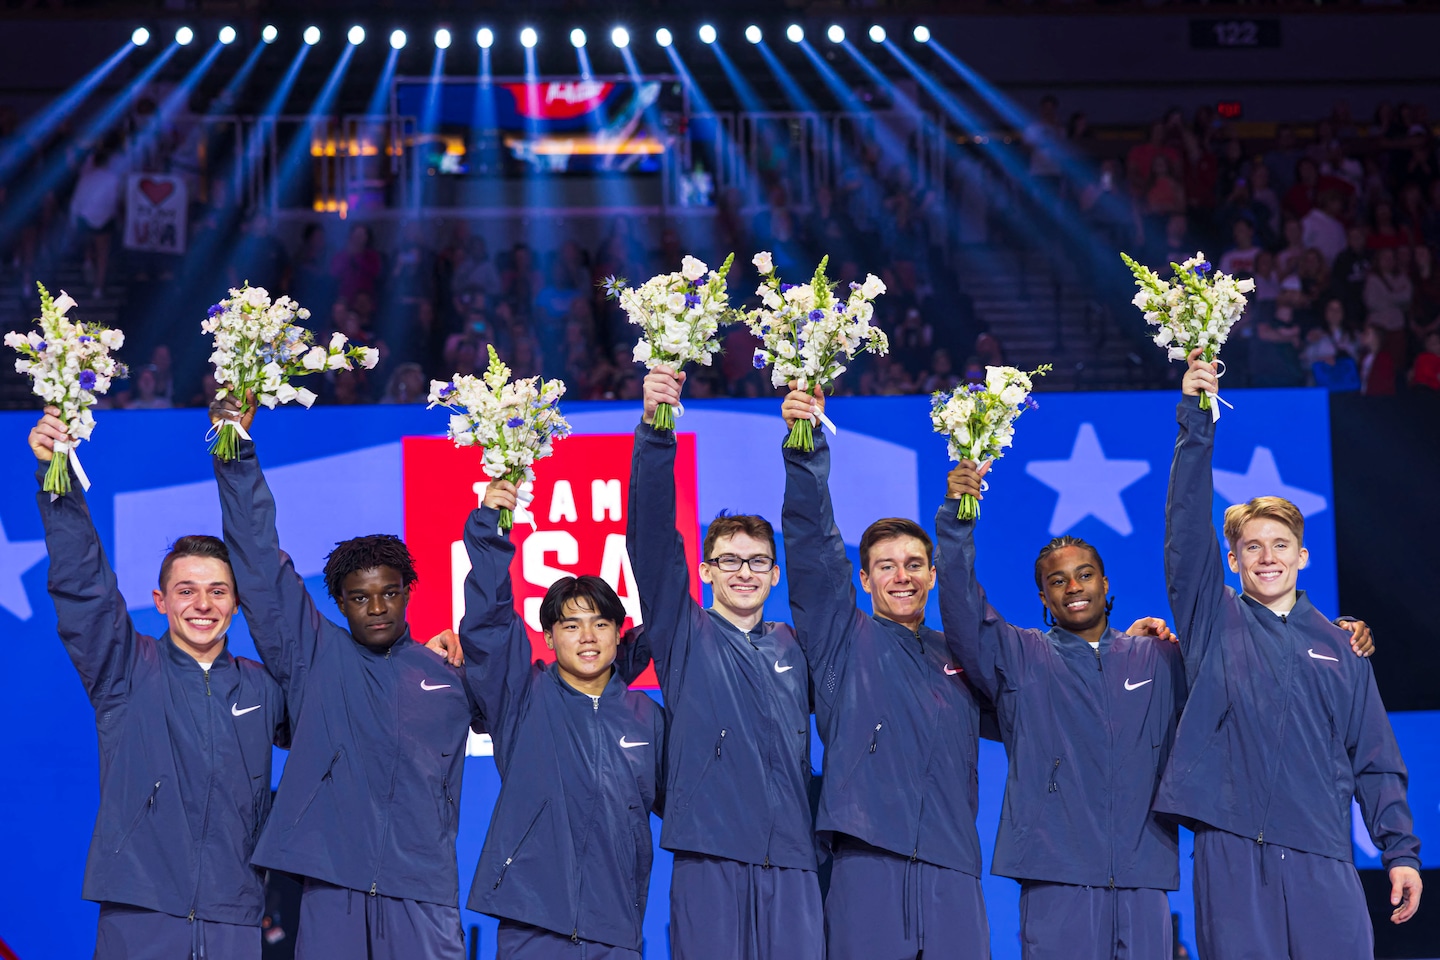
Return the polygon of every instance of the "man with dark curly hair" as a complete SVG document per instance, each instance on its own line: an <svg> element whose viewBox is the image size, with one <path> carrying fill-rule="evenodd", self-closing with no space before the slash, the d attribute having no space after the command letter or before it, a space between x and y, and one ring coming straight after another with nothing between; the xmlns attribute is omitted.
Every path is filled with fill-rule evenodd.
<svg viewBox="0 0 1440 960"><path fill-rule="evenodd" d="M461 960L466 950L459 912L455 842L467 733L480 717L460 669L410 639L405 613L416 573L405 543L393 535L366 535L339 543L325 561L325 586L347 622L348 631L323 617L278 541L273 498L258 463L253 442L243 439L237 459L215 462L226 543L230 548L241 605L258 651L284 692L296 732L272 815L258 841L252 863L301 877L304 884L296 949L297 960L344 957L396 960L418 957ZM212 407L212 417L234 419L237 406L231 400Z"/></svg>

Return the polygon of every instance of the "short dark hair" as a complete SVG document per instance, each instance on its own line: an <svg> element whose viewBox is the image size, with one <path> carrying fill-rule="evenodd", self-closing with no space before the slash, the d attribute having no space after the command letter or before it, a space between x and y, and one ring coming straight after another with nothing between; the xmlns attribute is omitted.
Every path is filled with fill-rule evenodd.
<svg viewBox="0 0 1440 960"><path fill-rule="evenodd" d="M711 559L711 554L717 541L725 537L731 537L742 533L754 539L768 543L772 557L776 551L775 537L772 523L757 515L731 514L723 510L709 523L703 543L703 559Z"/></svg>
<svg viewBox="0 0 1440 960"><path fill-rule="evenodd" d="M1081 538L1066 535L1054 538L1040 550L1035 562L1034 575L1037 588L1044 590L1041 568L1045 559L1057 550L1068 547L1074 547L1090 551L1103 578L1105 573L1103 560L1095 547Z"/></svg>
<svg viewBox="0 0 1440 960"><path fill-rule="evenodd" d="M877 543L896 538L915 538L922 542L928 560L933 566L933 543L930 537L922 527L913 520L891 517L878 520L872 523L862 534L859 546L861 568L868 572L869 566L870 552Z"/></svg>
<svg viewBox="0 0 1440 960"><path fill-rule="evenodd" d="M387 566L401 573L403 586L408 587L418 580L409 551L400 537L388 534L378 534L359 537L337 543L325 560L324 575L327 591L337 602L341 600L344 579L353 572Z"/></svg>
<svg viewBox="0 0 1440 960"><path fill-rule="evenodd" d="M566 603L573 601L584 604L601 616L614 622L618 630L626 616L623 604L614 590L607 582L596 576L586 575L578 577L563 577L548 588L541 604L539 614L542 631L548 633L556 623L565 618L564 609Z"/></svg>
<svg viewBox="0 0 1440 960"><path fill-rule="evenodd" d="M207 535L187 535L179 538L172 543L162 562L159 573L159 586L162 592L166 590L170 573L175 561L187 557L199 557L216 559L230 566L230 560L227 545L219 538ZM233 582L233 568L231 573Z"/></svg>

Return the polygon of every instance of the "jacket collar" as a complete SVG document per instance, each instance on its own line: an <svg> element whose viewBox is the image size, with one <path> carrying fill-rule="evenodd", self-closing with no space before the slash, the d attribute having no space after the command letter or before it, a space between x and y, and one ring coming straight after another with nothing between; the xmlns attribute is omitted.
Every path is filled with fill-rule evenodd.
<svg viewBox="0 0 1440 960"><path fill-rule="evenodd" d="M1305 614L1314 610L1313 604L1309 601L1307 593L1303 590L1297 590L1295 606L1283 617L1287 619ZM1242 592L1241 597L1258 615L1262 611L1276 619L1281 619L1281 615L1276 614L1263 604Z"/></svg>
<svg viewBox="0 0 1440 960"><path fill-rule="evenodd" d="M405 644L412 644L408 622L405 629L399 638L389 647L383 650L376 650L355 639L352 633L352 639L355 645L366 655L379 659L384 659L387 653L393 651L398 652L405 648Z"/></svg>
<svg viewBox="0 0 1440 960"><path fill-rule="evenodd" d="M612 673L606 686L600 695L602 700L610 700L622 696L627 692L628 688L619 671L612 666ZM584 693L574 688L562 678L559 672L558 663L552 662L545 670L563 693L573 696L593 700L592 695Z"/></svg>
<svg viewBox="0 0 1440 960"><path fill-rule="evenodd" d="M199 663L189 654L179 648L172 639L168 628L160 639L159 643L166 656L174 665L183 670L192 669L199 673L202 669ZM232 664L234 659L228 648L228 633L210 669L212 671L227 668Z"/></svg>
<svg viewBox="0 0 1440 960"><path fill-rule="evenodd" d="M1091 648L1088 641L1069 631L1057 626L1051 628L1047 636L1063 656L1093 658L1095 654L1095 648ZM1102 656L1109 651L1115 640L1124 635L1111 626L1100 639L1098 650Z"/></svg>
<svg viewBox="0 0 1440 960"><path fill-rule="evenodd" d="M722 630L732 635L743 639L747 638L747 632L743 630L723 616L715 607L706 608L706 612L717 626ZM748 634L762 637L776 629L777 623L762 620Z"/></svg>

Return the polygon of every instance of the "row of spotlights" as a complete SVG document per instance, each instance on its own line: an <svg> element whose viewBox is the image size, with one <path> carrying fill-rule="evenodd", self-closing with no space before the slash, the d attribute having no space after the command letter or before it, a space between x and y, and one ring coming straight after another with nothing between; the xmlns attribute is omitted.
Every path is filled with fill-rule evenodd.
<svg viewBox="0 0 1440 960"><path fill-rule="evenodd" d="M611 41L618 49L629 46L630 36L626 27L615 27L611 33ZM714 25L704 24L699 28L698 37L704 44L714 44L719 37ZM538 34L533 27L525 27L520 34L521 44L529 50L538 44ZM489 28L481 28L476 36L478 46L487 50L494 44L494 32ZM826 31L827 39L834 44L844 43L846 35L844 28L833 23ZM433 35L436 48L446 49L451 45L452 35L448 29L441 28ZM182 26L175 32L175 43L188 46L196 36L189 26ZM346 40L353 45L363 44L366 34L364 28L356 24L349 29ZM793 43L801 43L806 35L800 24L790 24L786 30L786 38ZM873 43L884 43L888 37L884 26L876 24L869 27L868 36ZM137 46L144 46L151 39L149 30L141 26L132 33L131 42ZM671 46L674 39L670 30L662 27L655 32L656 43L663 48ZM744 31L745 39L752 44L759 44L763 38L761 27L751 24ZM302 38L308 46L318 44L321 34L319 28L312 25L305 29ZM390 34L390 46L398 51L406 45L407 37L404 31L397 29ZM225 26L218 32L221 44L229 45L237 39L235 27ZM917 43L929 43L932 31L920 24L913 29L913 37ZM587 38L583 29L575 28L570 33L571 44L578 49L586 46ZM263 43L273 43L278 37L278 29L273 25L266 25L261 32Z"/></svg>

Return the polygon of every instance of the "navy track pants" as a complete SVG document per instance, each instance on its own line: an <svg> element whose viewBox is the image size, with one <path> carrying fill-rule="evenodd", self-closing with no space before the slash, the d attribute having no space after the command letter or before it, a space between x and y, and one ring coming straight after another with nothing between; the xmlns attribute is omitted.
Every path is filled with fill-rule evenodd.
<svg viewBox="0 0 1440 960"><path fill-rule="evenodd" d="M570 937L535 926L502 919L497 934L497 947L496 960L641 960L641 953L631 949L583 940L574 940Z"/></svg>
<svg viewBox="0 0 1440 960"><path fill-rule="evenodd" d="M261 933L259 925L240 925L186 918L124 904L106 902L100 907L94 960L259 960L261 953Z"/></svg>
<svg viewBox="0 0 1440 960"><path fill-rule="evenodd" d="M458 907L373 895L307 878L304 883L296 944L295 960L466 960L466 946Z"/></svg>
<svg viewBox="0 0 1440 960"><path fill-rule="evenodd" d="M825 954L823 909L816 872L809 870L773 867L682 852L675 854L670 896L672 960L823 960Z"/></svg>
<svg viewBox="0 0 1440 960"><path fill-rule="evenodd" d="M1173 925L1168 897L1164 890L1143 888L1110 888L1022 880L1020 902L1022 953L1024 960L1171 960L1173 953Z"/></svg>

